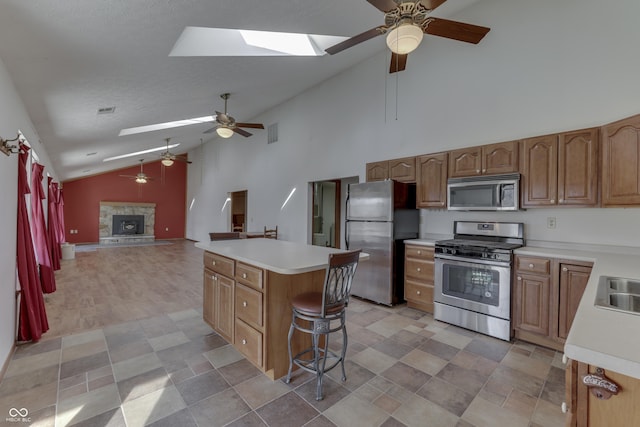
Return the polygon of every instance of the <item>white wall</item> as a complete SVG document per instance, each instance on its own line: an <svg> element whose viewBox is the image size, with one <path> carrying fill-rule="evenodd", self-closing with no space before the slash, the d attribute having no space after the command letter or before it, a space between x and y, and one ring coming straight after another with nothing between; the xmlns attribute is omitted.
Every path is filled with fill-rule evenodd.
<svg viewBox="0 0 640 427"><path fill-rule="evenodd" d="M637 53L637 42L640 38L640 1L615 0L603 7L599 0L536 1L484 0L460 11L453 19L481 25L487 22L492 30L478 46L426 35L419 49L409 55L407 70L391 76L387 75L389 55L385 51L256 118L267 124L279 122L279 142L266 145L266 130L246 139L214 140L203 145L203 154L191 152L194 163L189 170L188 197L197 199L187 217L187 237L206 241L208 231L225 229L226 223L220 209L228 191L248 188L248 230L260 230L264 224L278 224L281 238L306 243L310 225L308 182L357 175L364 181L366 162L465 147L605 124L640 112L640 57ZM638 217L639 209L534 209L513 214L473 214L423 211L423 232L450 233L455 217L525 221L528 239L640 246L639 232L634 220ZM282 211L281 204L294 186L298 191ZM557 229L545 228L548 215L557 217Z"/></svg>
<svg viewBox="0 0 640 427"><path fill-rule="evenodd" d="M2 183L0 210L0 242L0 304L0 370L6 362L15 340L16 322L15 296L16 284L16 236L17 214L17 174L18 156L14 154L8 157L0 152L0 183ZM17 93L2 61L0 59L0 137L6 139L12 139L16 137L18 130L22 132L37 153L41 162L45 167L45 173L49 171L55 180L56 176L50 167L48 156L43 146L39 141L29 117L20 98Z"/></svg>

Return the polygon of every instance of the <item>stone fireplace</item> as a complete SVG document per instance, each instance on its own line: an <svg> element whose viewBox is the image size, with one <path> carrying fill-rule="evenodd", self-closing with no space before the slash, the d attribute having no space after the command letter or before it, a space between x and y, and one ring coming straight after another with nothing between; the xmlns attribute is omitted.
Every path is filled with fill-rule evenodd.
<svg viewBox="0 0 640 427"><path fill-rule="evenodd" d="M155 203L117 202L113 202L101 201L100 206L99 231L99 238L100 244L133 243L154 241L155 209Z"/></svg>

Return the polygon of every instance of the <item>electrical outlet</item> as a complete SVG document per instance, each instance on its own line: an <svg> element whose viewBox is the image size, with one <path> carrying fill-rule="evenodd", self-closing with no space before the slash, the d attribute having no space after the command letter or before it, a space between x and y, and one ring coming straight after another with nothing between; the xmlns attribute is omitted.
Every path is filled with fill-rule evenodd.
<svg viewBox="0 0 640 427"><path fill-rule="evenodd" d="M551 229L555 229L556 227L556 218L554 217L547 217L547 228Z"/></svg>
<svg viewBox="0 0 640 427"><path fill-rule="evenodd" d="M166 226L165 231L168 232L169 230L168 226L167 228Z"/></svg>

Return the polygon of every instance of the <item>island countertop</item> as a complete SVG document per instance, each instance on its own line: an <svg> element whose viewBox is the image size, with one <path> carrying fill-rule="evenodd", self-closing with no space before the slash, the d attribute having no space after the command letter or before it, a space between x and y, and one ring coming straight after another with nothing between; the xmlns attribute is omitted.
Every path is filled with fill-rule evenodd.
<svg viewBox="0 0 640 427"><path fill-rule="evenodd" d="M340 249L309 245L300 243L273 239L255 238L249 239L225 240L206 242L198 242L194 245L203 250L240 261L281 274L298 274L326 268L328 264L328 254L333 253L341 253L346 251ZM369 255L361 252L360 261L368 259Z"/></svg>

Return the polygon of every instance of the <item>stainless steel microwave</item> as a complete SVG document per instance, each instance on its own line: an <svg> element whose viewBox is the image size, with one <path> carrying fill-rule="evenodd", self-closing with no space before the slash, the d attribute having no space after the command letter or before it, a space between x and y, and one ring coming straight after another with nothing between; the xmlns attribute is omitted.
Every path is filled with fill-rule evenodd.
<svg viewBox="0 0 640 427"><path fill-rule="evenodd" d="M479 176L459 178L450 178L447 185L448 191L447 204L448 210L473 211L512 211L519 210L519 191L520 173L510 174Z"/></svg>

